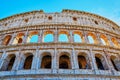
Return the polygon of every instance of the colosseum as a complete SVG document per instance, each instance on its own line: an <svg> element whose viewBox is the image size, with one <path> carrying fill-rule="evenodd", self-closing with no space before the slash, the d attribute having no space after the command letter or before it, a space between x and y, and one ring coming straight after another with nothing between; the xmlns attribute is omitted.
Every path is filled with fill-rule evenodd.
<svg viewBox="0 0 120 80"><path fill-rule="evenodd" d="M120 80L120 26L108 19L95 14L90 13L82 11L64 9L62 12L48 13L44 13L44 10L28 12L14 15L0 20L0 76L0 80Z"/></svg>

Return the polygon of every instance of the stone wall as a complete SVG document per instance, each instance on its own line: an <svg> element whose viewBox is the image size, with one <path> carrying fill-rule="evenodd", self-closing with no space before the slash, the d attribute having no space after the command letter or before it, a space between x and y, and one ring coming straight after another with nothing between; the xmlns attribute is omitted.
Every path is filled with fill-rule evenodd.
<svg viewBox="0 0 120 80"><path fill-rule="evenodd" d="M38 79L45 80L49 79L54 80L77 80L75 79L82 80L119 80L120 78L120 42L120 38L119 33L120 35L120 29L118 25L117 25L113 22L107 19L97 15L85 12L69 10L63 10L62 13L45 13L42 11L35 11L16 15L0 20L0 71L0 79L7 80L40 80ZM44 40L46 35L47 35L52 33L53 37L53 41L49 42L45 42ZM63 34L67 36L68 40L67 42L62 42L59 40L60 34ZM35 35L39 36L38 37L38 41L33 43L30 42L31 37ZM81 36L81 41L79 42L75 42L75 38L74 37L76 33L80 38ZM92 44L88 36L92 37L94 41ZM100 39L103 39L105 43L104 44L102 40ZM63 67L65 68L61 68L60 65ZM82 58L79 57L81 56Z"/></svg>

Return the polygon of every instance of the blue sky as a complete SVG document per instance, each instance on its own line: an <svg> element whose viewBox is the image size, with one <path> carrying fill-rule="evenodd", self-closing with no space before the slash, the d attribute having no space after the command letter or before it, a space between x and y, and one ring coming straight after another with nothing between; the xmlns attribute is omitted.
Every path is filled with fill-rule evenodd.
<svg viewBox="0 0 120 80"><path fill-rule="evenodd" d="M26 12L34 10L41 10L41 9L45 11L43 12L61 12L63 8L64 9L72 9L76 10L85 11L101 15L102 16L103 16L112 20L118 24L120 25L120 0L0 0L0 19L4 18L8 16L10 16L14 14L23 13L21 12Z"/></svg>

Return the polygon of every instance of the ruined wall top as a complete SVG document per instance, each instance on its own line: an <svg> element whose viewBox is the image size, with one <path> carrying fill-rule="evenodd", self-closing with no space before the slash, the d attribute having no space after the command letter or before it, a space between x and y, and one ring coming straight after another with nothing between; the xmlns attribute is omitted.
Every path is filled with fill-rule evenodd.
<svg viewBox="0 0 120 80"><path fill-rule="evenodd" d="M44 11L43 10L35 11L27 12L19 14L14 15L6 18L0 19L0 31L5 30L12 28L18 28L27 26L42 25L40 24L44 25L49 24L49 25L52 24L60 24L71 25L86 26L96 27L105 29L111 31L115 31L119 32L120 28L117 24L112 21L108 19L95 14L90 13L82 11L72 10L65 9L60 13L57 12L53 13L44 13Z"/></svg>

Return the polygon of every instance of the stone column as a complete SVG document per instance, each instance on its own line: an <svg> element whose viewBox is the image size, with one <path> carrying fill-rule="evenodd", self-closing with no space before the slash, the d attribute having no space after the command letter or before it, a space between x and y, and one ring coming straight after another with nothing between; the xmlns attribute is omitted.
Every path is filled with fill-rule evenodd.
<svg viewBox="0 0 120 80"><path fill-rule="evenodd" d="M92 54L92 49L89 49L90 59L91 62L92 60L92 66L91 64L92 70L97 70L98 69L96 63L95 57L93 53Z"/></svg>
<svg viewBox="0 0 120 80"><path fill-rule="evenodd" d="M42 43L43 39L43 35L44 35L42 30L40 30L38 36L38 43Z"/></svg>
<svg viewBox="0 0 120 80"><path fill-rule="evenodd" d="M58 68L57 63L57 54L56 56L57 52L57 49L55 47L54 54L52 57L53 58L52 61L52 69L57 69Z"/></svg>
<svg viewBox="0 0 120 80"><path fill-rule="evenodd" d="M36 53L34 54L32 62L32 67L30 68L34 70L39 68L39 59L40 61L39 56L39 49L36 49Z"/></svg>
<svg viewBox="0 0 120 80"><path fill-rule="evenodd" d="M19 49L19 52L16 52L16 56L14 64L12 68L12 70L19 70L19 66L23 55L21 55L22 53L21 54Z"/></svg>
<svg viewBox="0 0 120 80"><path fill-rule="evenodd" d="M79 69L78 63L77 56L75 52L74 48L72 48L72 53L73 61L72 61L74 65L74 69Z"/></svg>
<svg viewBox="0 0 120 80"><path fill-rule="evenodd" d="M97 41L99 45L103 44L100 38L100 33L96 33L96 35Z"/></svg>
<svg viewBox="0 0 120 80"><path fill-rule="evenodd" d="M57 49L55 47L54 54L52 56L52 65L53 73L57 73L57 68L58 70L59 66L57 66L57 54L56 56L57 52Z"/></svg>
<svg viewBox="0 0 120 80"><path fill-rule="evenodd" d="M25 33L23 40L23 44L25 44L27 41L27 37L29 36L28 31L28 29Z"/></svg>
<svg viewBox="0 0 120 80"><path fill-rule="evenodd" d="M16 33L14 33L13 32L12 37L8 45L12 45L13 42L16 36Z"/></svg>
<svg viewBox="0 0 120 80"><path fill-rule="evenodd" d="M87 35L87 31L83 31L84 41L84 43L89 43L89 41Z"/></svg>
<svg viewBox="0 0 120 80"><path fill-rule="evenodd" d="M107 64L109 69L113 72L114 70L114 68L110 60L110 56L108 52L104 50L104 53L106 57L105 58Z"/></svg>
<svg viewBox="0 0 120 80"><path fill-rule="evenodd" d="M72 30L70 30L70 43L73 43L74 41L74 35Z"/></svg>
<svg viewBox="0 0 120 80"><path fill-rule="evenodd" d="M58 41L58 35L59 37L58 32L57 27L54 32L54 42L57 43Z"/></svg>
<svg viewBox="0 0 120 80"><path fill-rule="evenodd" d="M0 69L1 69L3 64L4 64L5 61L7 56L6 51L3 51L2 57L0 59Z"/></svg>

